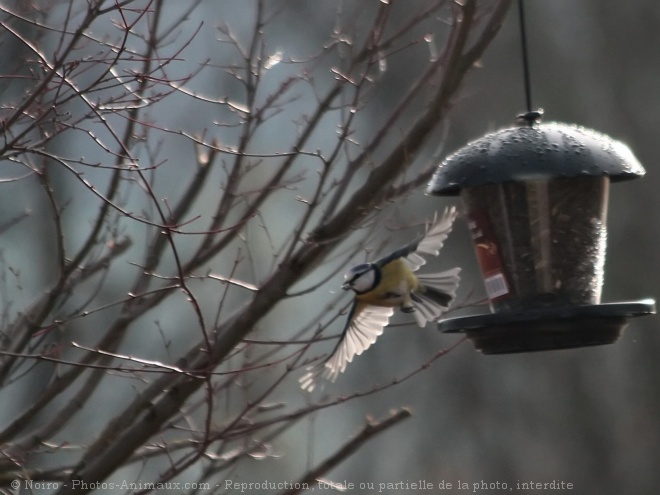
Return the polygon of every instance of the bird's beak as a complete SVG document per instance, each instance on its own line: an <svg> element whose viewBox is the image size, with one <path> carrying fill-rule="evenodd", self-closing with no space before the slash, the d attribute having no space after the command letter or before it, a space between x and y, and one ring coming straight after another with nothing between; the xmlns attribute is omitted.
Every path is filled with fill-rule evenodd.
<svg viewBox="0 0 660 495"><path fill-rule="evenodd" d="M351 288L349 283L347 282L343 284L341 285L343 286L341 286L343 290L349 290Z"/></svg>

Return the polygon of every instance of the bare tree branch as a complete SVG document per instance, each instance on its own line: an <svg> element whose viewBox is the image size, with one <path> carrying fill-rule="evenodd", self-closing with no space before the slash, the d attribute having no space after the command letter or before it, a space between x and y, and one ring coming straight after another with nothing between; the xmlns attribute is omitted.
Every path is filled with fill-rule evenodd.
<svg viewBox="0 0 660 495"><path fill-rule="evenodd" d="M309 485L314 485L328 472L341 463L346 460L365 443L372 438L411 416L411 412L407 409L402 409L391 413L389 417L379 422L368 419L364 428L352 439L343 446L334 454L304 475L299 481L294 483L294 488L281 492L281 495L295 495L304 491L302 487Z"/></svg>
<svg viewBox="0 0 660 495"><path fill-rule="evenodd" d="M286 391L305 366L320 359L321 343L336 338L347 304L333 288L335 278L346 265L382 249L381 226L393 221L391 201L401 200L426 182L433 167L422 164L430 138L444 125L464 79L498 31L510 2L426 0L413 11L398 1L319 6L317 19L300 19L289 3L258 0L227 16L223 3L195 1L182 5L156 0L61 0L55 3L0 6L0 42L17 47L23 54L0 73L3 175L0 185L17 206L0 219L0 234L32 231L34 253L23 253L11 242L0 254L5 270L0 277L1 316L0 394L28 391L0 426L0 469L12 475L0 477L0 489L13 479L42 477L61 482L57 494L82 481L81 494L116 472L151 472L157 482L176 480L198 471L200 481L224 475L253 456L271 457L274 445L310 414L380 392L418 375L448 350L438 351L380 386L302 406ZM313 480L333 468L368 440L408 416L404 409L382 422L371 423L354 439L303 478ZM287 32L292 21L318 22L309 33ZM95 426L72 440L93 408ZM98 408L97 400L117 391L113 404ZM135 494L153 491L149 486L127 489ZM224 22L213 26L208 16Z"/></svg>

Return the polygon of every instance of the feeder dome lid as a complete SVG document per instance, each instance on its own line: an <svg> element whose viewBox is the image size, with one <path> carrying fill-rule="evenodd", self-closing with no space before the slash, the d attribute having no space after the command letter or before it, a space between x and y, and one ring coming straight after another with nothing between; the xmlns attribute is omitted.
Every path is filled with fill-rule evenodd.
<svg viewBox="0 0 660 495"><path fill-rule="evenodd" d="M509 182L518 182L539 179L580 177L585 176L609 176L613 181L633 179L645 175L645 170L626 145L605 135L583 127L558 123L543 123L530 126L523 126L501 130L487 135L470 143L448 157L439 165L427 189L427 193L438 195L457 195L462 188Z"/></svg>

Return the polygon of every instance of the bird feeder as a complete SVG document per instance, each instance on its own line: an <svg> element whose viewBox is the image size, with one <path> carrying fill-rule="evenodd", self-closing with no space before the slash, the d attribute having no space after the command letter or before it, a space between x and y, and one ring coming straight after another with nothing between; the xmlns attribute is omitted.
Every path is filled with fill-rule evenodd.
<svg viewBox="0 0 660 495"><path fill-rule="evenodd" d="M578 347L613 343L619 338L629 318L655 312L654 300L601 304L607 234L607 207L610 184L643 176L645 171L627 146L595 131L576 126L556 123L533 124L498 131L480 138L451 155L441 163L428 187L427 193L437 195L460 195L464 204L491 309L491 313L446 319L439 323L439 329L445 332L464 332L481 352L487 354L521 352Z"/></svg>

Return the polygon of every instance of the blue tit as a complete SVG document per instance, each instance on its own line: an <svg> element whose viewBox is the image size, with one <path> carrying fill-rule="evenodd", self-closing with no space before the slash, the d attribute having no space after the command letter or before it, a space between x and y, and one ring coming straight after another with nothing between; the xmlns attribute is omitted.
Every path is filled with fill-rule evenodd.
<svg viewBox="0 0 660 495"><path fill-rule="evenodd" d="M423 237L374 262L356 265L346 273L342 289L354 291L355 295L347 320L339 341L330 356L320 364L313 367L300 380L301 387L310 392L314 389L319 376L335 381L355 355L359 355L372 345L387 325L396 307L406 313L412 313L420 327L424 327L428 321L435 321L448 309L459 283L460 268L429 274L419 274L415 273L426 261L423 255L438 255L443 243L450 233L457 214L456 208L446 208L440 220L435 220Z"/></svg>

